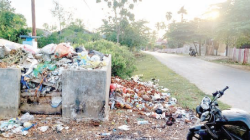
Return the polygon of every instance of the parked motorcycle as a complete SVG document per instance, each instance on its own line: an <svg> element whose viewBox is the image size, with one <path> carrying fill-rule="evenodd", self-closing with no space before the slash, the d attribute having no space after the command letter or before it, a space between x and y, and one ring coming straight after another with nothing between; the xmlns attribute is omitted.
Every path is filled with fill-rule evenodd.
<svg viewBox="0 0 250 140"><path fill-rule="evenodd" d="M190 48L189 51L189 55L192 56L196 57L197 53L193 48Z"/></svg>
<svg viewBox="0 0 250 140"><path fill-rule="evenodd" d="M217 100L224 95L224 92L229 88L227 87L223 89L224 90L214 92L212 101L209 97L204 97L200 105L196 108L196 112L199 117L201 122L206 122L202 125L196 126L192 128L189 129L189 132L187 136L187 140L197 139L200 140L212 140L210 139L217 140L250 140L250 114L244 111L236 109L232 109L221 111L218 107L218 105Z"/></svg>

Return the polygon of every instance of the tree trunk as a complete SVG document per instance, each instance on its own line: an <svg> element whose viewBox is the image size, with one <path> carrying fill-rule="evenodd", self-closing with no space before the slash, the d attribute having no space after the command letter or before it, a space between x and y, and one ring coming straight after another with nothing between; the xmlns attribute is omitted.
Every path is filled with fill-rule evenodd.
<svg viewBox="0 0 250 140"><path fill-rule="evenodd" d="M196 53L198 52L197 49L196 45L194 44L196 43L193 43L195 47Z"/></svg>
<svg viewBox="0 0 250 140"><path fill-rule="evenodd" d="M207 41L205 39L205 50L206 48L205 52L205 56L208 55L208 50Z"/></svg>
<svg viewBox="0 0 250 140"><path fill-rule="evenodd" d="M228 56L228 42L226 45L226 56Z"/></svg>
<svg viewBox="0 0 250 140"><path fill-rule="evenodd" d="M226 56L228 56L228 48L229 42L228 44L229 41L227 37L226 49Z"/></svg>
<svg viewBox="0 0 250 140"><path fill-rule="evenodd" d="M201 38L199 41L199 54L201 57Z"/></svg>
<svg viewBox="0 0 250 140"><path fill-rule="evenodd" d="M117 28L117 43L119 43L120 31L120 25L118 25Z"/></svg>

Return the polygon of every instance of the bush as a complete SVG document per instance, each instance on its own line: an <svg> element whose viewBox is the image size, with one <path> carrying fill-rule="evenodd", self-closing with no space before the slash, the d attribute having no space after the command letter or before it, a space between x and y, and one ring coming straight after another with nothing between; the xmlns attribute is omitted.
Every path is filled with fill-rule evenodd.
<svg viewBox="0 0 250 140"><path fill-rule="evenodd" d="M133 53L128 50L128 47L122 46L120 46L112 42L104 40L100 40L93 42L89 42L84 45L86 49L90 50L90 49L99 51L105 54L111 54L112 56L112 75L115 76L120 76L121 78L125 78L129 76L131 76L132 72L136 69L135 66L135 58L133 54Z"/></svg>

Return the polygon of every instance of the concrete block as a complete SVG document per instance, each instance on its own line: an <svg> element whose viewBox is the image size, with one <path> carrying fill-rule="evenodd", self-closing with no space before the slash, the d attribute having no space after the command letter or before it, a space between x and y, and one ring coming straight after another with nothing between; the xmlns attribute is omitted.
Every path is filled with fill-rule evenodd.
<svg viewBox="0 0 250 140"><path fill-rule="evenodd" d="M11 69L7 68L9 69L0 69L0 119L7 119L11 118L16 117L18 116L20 100L20 88L21 70L19 69Z"/></svg>
<svg viewBox="0 0 250 140"><path fill-rule="evenodd" d="M107 66L101 69L97 70L65 70L62 75L62 116L68 118L93 119L106 120L108 119L109 107L108 103L109 101L109 89L111 81L111 55Z"/></svg>

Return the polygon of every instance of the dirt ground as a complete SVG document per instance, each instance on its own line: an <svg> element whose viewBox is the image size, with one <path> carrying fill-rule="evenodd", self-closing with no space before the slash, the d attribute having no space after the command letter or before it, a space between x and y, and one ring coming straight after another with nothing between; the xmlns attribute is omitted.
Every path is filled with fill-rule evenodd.
<svg viewBox="0 0 250 140"><path fill-rule="evenodd" d="M90 140L97 139L101 139L105 140L112 139L117 139L121 140L128 139L134 139L143 140L150 139L179 140L184 140L190 126L194 125L194 122L186 123L184 121L178 120L171 126L166 126L166 121L162 119L158 120L154 118L150 118L144 115L141 115L136 112L131 112L132 110L119 109L117 110L112 110L110 113L109 121L97 123L93 123L93 121L66 120L61 118L61 116L36 115L35 120L31 123L38 123L34 127L30 129L28 134L26 136L18 135L14 134L11 138L0 137L0 139L15 139L20 140L25 139L29 139L33 140L37 139L56 140L79 140L86 139ZM64 129L61 131L53 130L53 126L62 122ZM43 133L37 128L42 126L49 126L49 129ZM129 130L119 130L118 127L124 125L129 125ZM149 124L138 125L137 122L142 120L146 120L149 121ZM101 133L110 133L110 136L102 136ZM70 127L66 130L65 128Z"/></svg>

